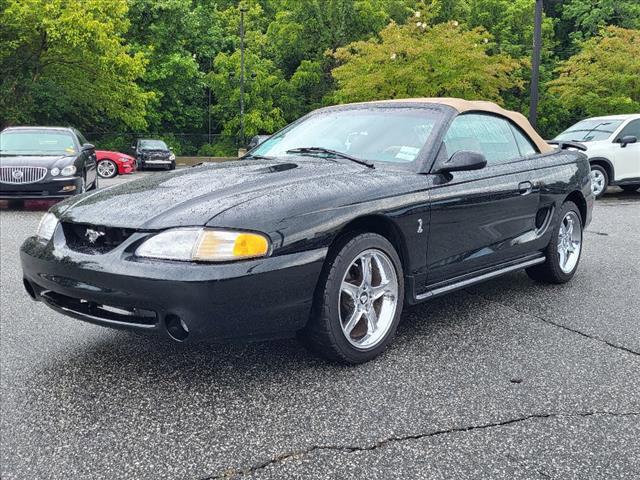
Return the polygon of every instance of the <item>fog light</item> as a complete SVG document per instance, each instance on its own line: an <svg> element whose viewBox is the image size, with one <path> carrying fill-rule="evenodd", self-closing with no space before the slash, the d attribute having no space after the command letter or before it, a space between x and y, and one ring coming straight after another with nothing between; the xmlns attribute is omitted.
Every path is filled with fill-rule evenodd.
<svg viewBox="0 0 640 480"><path fill-rule="evenodd" d="M66 185L68 186L64 186L62 189L63 192L67 192L76 190L76 186L74 185Z"/></svg>

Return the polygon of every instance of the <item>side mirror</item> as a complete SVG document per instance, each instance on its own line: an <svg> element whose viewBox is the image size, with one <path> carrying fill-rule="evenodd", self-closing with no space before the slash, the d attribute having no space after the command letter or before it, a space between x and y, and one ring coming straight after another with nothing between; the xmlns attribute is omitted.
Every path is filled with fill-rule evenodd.
<svg viewBox="0 0 640 480"><path fill-rule="evenodd" d="M627 144L634 143L638 142L637 141L637 137L632 135L627 135L622 137L619 141L621 145L621 148L625 148Z"/></svg>
<svg viewBox="0 0 640 480"><path fill-rule="evenodd" d="M131 145L130 149L135 152L137 149L135 144L133 145Z"/></svg>
<svg viewBox="0 0 640 480"><path fill-rule="evenodd" d="M463 171L478 170L484 168L487 164L485 156L478 152L465 150L461 150L454 153L447 161L443 163L437 171L437 173L446 173L456 171Z"/></svg>
<svg viewBox="0 0 640 480"><path fill-rule="evenodd" d="M82 150L84 151L95 150L95 145L88 143L86 143L82 145Z"/></svg>

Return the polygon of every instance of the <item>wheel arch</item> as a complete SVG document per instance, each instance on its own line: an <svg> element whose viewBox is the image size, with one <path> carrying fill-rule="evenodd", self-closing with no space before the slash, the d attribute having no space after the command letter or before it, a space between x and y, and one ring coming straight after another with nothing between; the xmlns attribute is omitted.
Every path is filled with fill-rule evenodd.
<svg viewBox="0 0 640 480"><path fill-rule="evenodd" d="M587 203L583 193L578 190L574 190L566 197L563 203L567 201L571 201L577 206L580 213L583 225L584 225L587 220L587 213L588 215L587 207Z"/></svg>
<svg viewBox="0 0 640 480"><path fill-rule="evenodd" d="M410 271L408 263L408 253L405 238L400 229L392 220L385 216L380 214L370 214L353 219L343 226L338 232L331 243L328 251L334 251L335 249L345 237L351 236L360 233L375 233L387 239L394 247L400 258L405 275Z"/></svg>
<svg viewBox="0 0 640 480"><path fill-rule="evenodd" d="M615 178L615 169L611 161L604 157L595 157L589 159L590 165L598 165L605 169L609 178L609 185L613 182Z"/></svg>

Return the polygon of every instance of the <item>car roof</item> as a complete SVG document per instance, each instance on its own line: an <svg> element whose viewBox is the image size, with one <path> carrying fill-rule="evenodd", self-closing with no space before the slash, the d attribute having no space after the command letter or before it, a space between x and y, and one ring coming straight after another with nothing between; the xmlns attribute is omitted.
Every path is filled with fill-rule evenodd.
<svg viewBox="0 0 640 480"><path fill-rule="evenodd" d="M640 118L640 113L635 113L637 114L628 114L608 115L604 116L590 117L582 120L621 120L623 121L631 119L635 119Z"/></svg>
<svg viewBox="0 0 640 480"><path fill-rule="evenodd" d="M515 111L507 110L492 102L486 101L470 100L448 97L425 97L423 98L414 98L382 100L367 102L362 102L354 105L368 104L381 105L395 103L438 104L449 106L459 113L470 112L480 112L489 113L505 117L510 120L526 133L529 138L533 141L541 153L545 153L555 150L535 130L524 115Z"/></svg>
<svg viewBox="0 0 640 480"><path fill-rule="evenodd" d="M61 131L72 132L73 134L74 129L70 127L45 126L10 126L12 127L7 127L2 131L15 130L42 130Z"/></svg>

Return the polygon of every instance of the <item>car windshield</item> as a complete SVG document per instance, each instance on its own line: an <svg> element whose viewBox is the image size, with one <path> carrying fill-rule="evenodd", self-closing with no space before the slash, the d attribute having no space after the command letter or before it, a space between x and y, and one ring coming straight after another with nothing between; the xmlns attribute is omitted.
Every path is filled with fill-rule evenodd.
<svg viewBox="0 0 640 480"><path fill-rule="evenodd" d="M141 140L139 144L141 149L156 150L168 150L168 148L164 141L158 140Z"/></svg>
<svg viewBox="0 0 640 480"><path fill-rule="evenodd" d="M75 143L72 134L63 131L23 130L9 130L0 133L0 152L5 155L66 155L76 153Z"/></svg>
<svg viewBox="0 0 640 480"><path fill-rule="evenodd" d="M314 114L291 125L267 140L252 151L251 155L273 157L311 153L294 150L313 147L336 151L365 161L405 164L415 161L421 149L429 140L443 114L436 109L420 108L411 108L378 107L372 108L337 109ZM313 155L322 154L318 149Z"/></svg>
<svg viewBox="0 0 640 480"><path fill-rule="evenodd" d="M555 137L555 140L559 140L584 142L604 140L610 137L613 132L621 125L622 121L618 120L588 119L579 122Z"/></svg>

